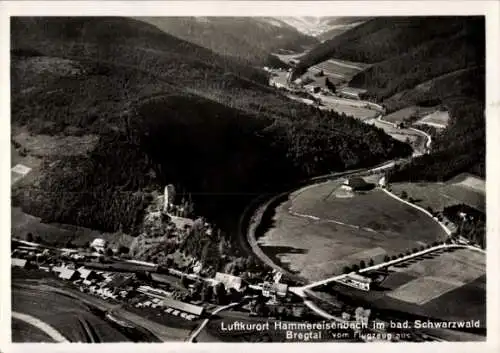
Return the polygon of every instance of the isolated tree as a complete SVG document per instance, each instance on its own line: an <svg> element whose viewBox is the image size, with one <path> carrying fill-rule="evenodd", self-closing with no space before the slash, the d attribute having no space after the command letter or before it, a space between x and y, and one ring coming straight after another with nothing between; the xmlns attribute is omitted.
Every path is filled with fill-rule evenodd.
<svg viewBox="0 0 500 353"><path fill-rule="evenodd" d="M409 196L408 195L406 191L402 191L401 196L401 198L405 199Z"/></svg>
<svg viewBox="0 0 500 353"><path fill-rule="evenodd" d="M351 272L351 270L349 266L345 266L343 269L343 273L346 274Z"/></svg>
<svg viewBox="0 0 500 353"><path fill-rule="evenodd" d="M209 253L209 250L210 244L208 241L204 246L202 250L200 258L200 263L201 261L202 266L205 266L206 265Z"/></svg>
<svg viewBox="0 0 500 353"><path fill-rule="evenodd" d="M366 267L365 261L363 260L361 260L359 266L360 269L362 269Z"/></svg>
<svg viewBox="0 0 500 353"><path fill-rule="evenodd" d="M31 233L27 233L26 238L27 241L29 242L33 242L34 240L33 234Z"/></svg>
<svg viewBox="0 0 500 353"><path fill-rule="evenodd" d="M325 85L332 93L336 93L336 88L334 84L330 81L328 77L326 77L325 80Z"/></svg>
<svg viewBox="0 0 500 353"><path fill-rule="evenodd" d="M123 245L120 245L118 251L119 249L119 253L124 254L128 254L130 250L129 248Z"/></svg>
<svg viewBox="0 0 500 353"><path fill-rule="evenodd" d="M391 260L396 260L397 258L396 254L395 256L394 254L391 258Z"/></svg>
<svg viewBox="0 0 500 353"><path fill-rule="evenodd" d="M372 266L374 266L374 260L372 259L370 259L369 264L370 268Z"/></svg>
<svg viewBox="0 0 500 353"><path fill-rule="evenodd" d="M356 264L355 263L352 267L352 271L357 272L359 270L359 266Z"/></svg>
<svg viewBox="0 0 500 353"><path fill-rule="evenodd" d="M187 278L188 277L183 275L181 278L181 285L182 283L183 287L188 288L189 284L189 279Z"/></svg>
<svg viewBox="0 0 500 353"><path fill-rule="evenodd" d="M387 255L385 255L384 260L384 262L386 262L390 261L390 257Z"/></svg>
<svg viewBox="0 0 500 353"><path fill-rule="evenodd" d="M227 292L225 287L223 283L218 283L214 288L215 293L215 297L218 304L222 304L225 302L226 298L226 294Z"/></svg>
<svg viewBox="0 0 500 353"><path fill-rule="evenodd" d="M210 302L212 299L213 295L213 291L211 287L205 283L202 287L201 292L201 300L204 302Z"/></svg>
<svg viewBox="0 0 500 353"><path fill-rule="evenodd" d="M113 252L111 248L107 248L106 253L107 256L112 256L113 254Z"/></svg>

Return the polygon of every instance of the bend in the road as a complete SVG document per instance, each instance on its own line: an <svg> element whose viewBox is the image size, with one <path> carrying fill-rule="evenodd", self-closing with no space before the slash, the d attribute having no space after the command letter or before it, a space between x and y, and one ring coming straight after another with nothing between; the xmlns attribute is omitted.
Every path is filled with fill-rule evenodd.
<svg viewBox="0 0 500 353"><path fill-rule="evenodd" d="M50 325L30 315L17 312L13 311L12 313L12 317L25 322L41 330L56 342L61 343L66 343L71 342L66 338L58 331Z"/></svg>

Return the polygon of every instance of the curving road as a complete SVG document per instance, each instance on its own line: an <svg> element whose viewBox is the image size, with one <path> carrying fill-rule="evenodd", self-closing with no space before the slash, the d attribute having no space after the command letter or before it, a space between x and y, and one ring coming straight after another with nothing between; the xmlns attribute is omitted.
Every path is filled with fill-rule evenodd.
<svg viewBox="0 0 500 353"><path fill-rule="evenodd" d="M39 329L49 336L52 339L56 342L61 343L67 343L71 342L67 339L58 331L50 325L30 315L17 312L13 311L12 313L12 317L19 320L23 321Z"/></svg>

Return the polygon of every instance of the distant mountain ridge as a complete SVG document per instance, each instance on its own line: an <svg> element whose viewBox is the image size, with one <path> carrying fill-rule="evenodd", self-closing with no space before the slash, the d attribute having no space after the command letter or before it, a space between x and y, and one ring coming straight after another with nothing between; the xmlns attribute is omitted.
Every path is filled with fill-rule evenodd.
<svg viewBox="0 0 500 353"><path fill-rule="evenodd" d="M299 31L306 34L317 38L320 40L325 40L330 39L339 34L349 29L366 21L371 18L365 17L351 17L347 16L345 17L276 17L277 19L286 23L295 28Z"/></svg>
<svg viewBox="0 0 500 353"><path fill-rule="evenodd" d="M137 17L138 20L151 24L171 35L211 50L220 55L235 57L251 65L263 65L276 63L277 59L269 54L281 49L301 52L319 43L317 39L300 32L295 28L278 19L270 17Z"/></svg>

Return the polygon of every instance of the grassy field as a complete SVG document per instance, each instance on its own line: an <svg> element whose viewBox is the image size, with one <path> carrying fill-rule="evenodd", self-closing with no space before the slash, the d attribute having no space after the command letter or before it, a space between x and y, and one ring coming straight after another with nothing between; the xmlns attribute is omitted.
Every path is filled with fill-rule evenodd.
<svg viewBox="0 0 500 353"><path fill-rule="evenodd" d="M342 297L347 296L353 300L359 305L370 303L369 305L377 310L386 310L398 316L397 312L406 313L400 318L409 319L412 315L422 318L456 321L473 319L481 321L482 328L484 329L486 320L486 277L485 258L484 254L466 249L456 249L449 251L443 251L434 255L424 256L397 267L391 267L389 276L378 287L374 287L370 292L364 292L339 284L330 285L328 289L322 288L330 293L336 293Z"/></svg>
<svg viewBox="0 0 500 353"><path fill-rule="evenodd" d="M13 237L25 240L30 232L35 238L39 236L44 244L55 246L64 246L69 240L76 246L83 246L88 242L90 242L96 238L102 238L108 241L111 247L122 245L129 247L133 241L133 237L122 233L104 233L87 228L67 225L42 223L40 218L25 214L20 208L14 207L11 210L11 233Z"/></svg>
<svg viewBox="0 0 500 353"><path fill-rule="evenodd" d="M346 115L354 117L355 119L364 120L373 118L379 115L377 111L361 107L359 107L338 103L325 103L325 106L337 112L346 114Z"/></svg>
<svg viewBox="0 0 500 353"><path fill-rule="evenodd" d="M32 134L23 130L13 136L13 140L29 151L29 154L37 157L54 156L62 156L85 155L94 149L99 139L98 135L70 136L56 136L36 134Z"/></svg>
<svg viewBox="0 0 500 353"><path fill-rule="evenodd" d="M466 188L471 189L475 191L480 193L485 194L486 183L485 180L473 175L472 175L468 173L463 173L459 175L458 175L450 180L449 179L449 183L456 184Z"/></svg>
<svg viewBox="0 0 500 353"><path fill-rule="evenodd" d="M415 116L422 117L436 110L437 108L429 107L410 106L394 112L384 116L384 120L394 123L398 123L403 121L408 118Z"/></svg>
<svg viewBox="0 0 500 353"><path fill-rule="evenodd" d="M322 87L326 76L334 85L341 85L347 83L354 75L368 67L369 65L366 64L350 62L342 60L333 59L329 59L310 67L306 73L303 77L307 76L312 78ZM323 70L324 76L320 77L315 77L314 75Z"/></svg>
<svg viewBox="0 0 500 353"><path fill-rule="evenodd" d="M362 63L346 61L347 60L334 59L330 59L320 63L315 66L323 70L325 74L332 73L339 74L349 78L353 76L357 73L364 70L370 66L370 65Z"/></svg>
<svg viewBox="0 0 500 353"><path fill-rule="evenodd" d="M404 301L421 305L425 304L449 292L474 281L485 274L485 256L480 253L465 249L460 249L452 252L444 252L441 256L427 258L420 261L415 261L410 264L398 267L398 273L404 273L414 278L408 281L391 291L388 296Z"/></svg>
<svg viewBox="0 0 500 353"><path fill-rule="evenodd" d="M436 222L423 213L394 199L377 189L361 194L353 195L339 188L343 180L326 182L300 190L290 195L289 200L278 207L266 233L257 240L264 251L290 270L310 280L318 280L342 272L344 266L358 264L362 259L367 264L372 258L376 263L382 261L385 255L391 256L445 237L445 233Z"/></svg>
<svg viewBox="0 0 500 353"><path fill-rule="evenodd" d="M449 122L450 117L448 112L446 111L436 111L427 115L417 122L419 124L424 124L440 128L446 128Z"/></svg>
<svg viewBox="0 0 500 353"><path fill-rule="evenodd" d="M392 191L399 195L404 191L408 194L408 197L415 199L417 205L425 208L430 207L432 210L439 211L446 207L463 203L484 212L486 208L485 199L485 193L480 191L482 186L475 183L475 179L467 179L455 182L453 180L445 183L395 183L391 184Z"/></svg>

